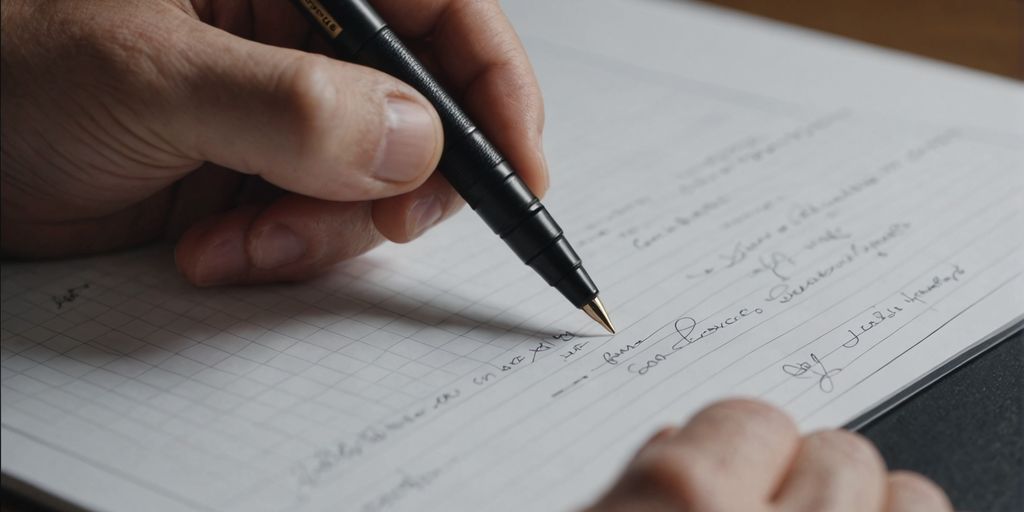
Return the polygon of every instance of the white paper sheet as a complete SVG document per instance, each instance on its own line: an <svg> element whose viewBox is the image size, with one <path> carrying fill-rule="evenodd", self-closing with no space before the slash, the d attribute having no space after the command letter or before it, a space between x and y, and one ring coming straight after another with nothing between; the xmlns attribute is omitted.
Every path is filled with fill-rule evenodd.
<svg viewBox="0 0 1024 512"><path fill-rule="evenodd" d="M498 510L557 509L584 504L608 484L638 444L664 423L677 422L717 397L753 395L785 407L805 429L842 425L1016 320L1023 311L1024 139L1020 125L1023 92L1016 84L685 3L582 1L509 3L537 69L549 108L546 141L555 183L546 203L579 250L621 332L608 337L541 283L468 211L413 244L384 248L303 285L199 291L177 277L166 247L90 260L40 264L4 264L2 298L2 462L4 474L77 504L101 510Z"/></svg>

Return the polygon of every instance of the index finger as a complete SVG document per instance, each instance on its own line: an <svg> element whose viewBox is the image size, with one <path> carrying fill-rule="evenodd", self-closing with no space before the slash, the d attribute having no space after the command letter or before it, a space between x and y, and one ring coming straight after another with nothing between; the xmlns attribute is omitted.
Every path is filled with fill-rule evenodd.
<svg viewBox="0 0 1024 512"><path fill-rule="evenodd" d="M540 90L522 44L496 0L376 0L373 5L401 38L428 40L432 60L440 69L439 79L446 85L487 137L493 141L535 194L542 196L548 186L547 166L542 152L543 106Z"/></svg>

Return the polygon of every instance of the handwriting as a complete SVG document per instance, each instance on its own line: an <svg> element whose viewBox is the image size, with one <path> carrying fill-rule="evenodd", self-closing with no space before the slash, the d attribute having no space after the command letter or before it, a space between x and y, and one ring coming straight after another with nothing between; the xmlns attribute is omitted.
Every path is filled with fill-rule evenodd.
<svg viewBox="0 0 1024 512"><path fill-rule="evenodd" d="M617 351L609 352L607 351L603 353L603 358L606 363L612 365L617 365L619 358L625 355L629 352L637 348L645 343L667 326L672 324L667 324L648 336L625 345Z"/></svg>
<svg viewBox="0 0 1024 512"><path fill-rule="evenodd" d="M862 336L884 322L895 317L904 311L904 306L908 307L914 303L927 304L922 298L949 283L959 282L960 278L967 273L959 264L954 264L951 272L932 276L927 285L916 290L911 294L901 290L900 295L903 299L903 305L892 305L884 309L878 308L873 310L867 322L861 322L855 329L846 329L850 337L842 346L846 348L852 348L858 345Z"/></svg>
<svg viewBox="0 0 1024 512"><path fill-rule="evenodd" d="M758 249L764 243L772 238L773 234L771 231L766 231L752 240L745 242L736 242L731 253L728 256L724 255L720 255L721 258L727 261L725 268L730 268L745 260L748 254Z"/></svg>
<svg viewBox="0 0 1024 512"><path fill-rule="evenodd" d="M729 229L734 227L771 209L777 205L779 199L770 199L761 204L741 213L730 219L722 223L720 227L724 229Z"/></svg>
<svg viewBox="0 0 1024 512"><path fill-rule="evenodd" d="M494 373L489 372L482 375L473 378L472 382L477 385L482 385L491 381L497 377Z"/></svg>
<svg viewBox="0 0 1024 512"><path fill-rule="evenodd" d="M521 355L516 355L506 363L497 368L502 372L506 372L511 370L518 365L525 362L525 357Z"/></svg>
<svg viewBox="0 0 1024 512"><path fill-rule="evenodd" d="M588 231L603 228L614 220L618 220L623 218L633 211L652 202L652 197L645 195L641 195L622 204L607 210L603 210L597 217L591 217L591 221L583 228Z"/></svg>
<svg viewBox="0 0 1024 512"><path fill-rule="evenodd" d="M913 148L906 153L905 158L907 162L915 162L931 154L940 149L943 149L951 144L951 143L961 136L957 129L949 129L931 138L918 147Z"/></svg>
<svg viewBox="0 0 1024 512"><path fill-rule="evenodd" d="M688 278L693 279L704 277L719 271L732 268L747 260L767 242L775 238L779 235L784 235L790 230L790 226L786 224L780 224L775 228L764 231L749 240L743 240L735 242L730 252L717 254L718 259L726 262L720 266L710 265L693 273L686 274ZM797 264L792 254L777 249L760 255L757 259L758 267L752 271L750 275L757 275L766 272L771 272L777 279L785 281L790 278L781 271L782 264L793 265ZM851 237L841 227L827 228L823 233L814 237L803 245L802 251L811 251L827 243L845 240Z"/></svg>
<svg viewBox="0 0 1024 512"><path fill-rule="evenodd" d="M841 226L837 228L830 228L820 235L812 239L803 245L805 250L812 250L820 246L829 242L840 241L850 239L851 235L845 232Z"/></svg>
<svg viewBox="0 0 1024 512"><path fill-rule="evenodd" d="M432 411L445 406L461 396L460 389L453 389L434 396L432 408L420 407L398 417L364 429L350 439L339 441L328 447L315 450L309 460L299 461L292 465L291 471L301 491L315 487L329 473L352 460L363 456L370 447L381 444L417 424Z"/></svg>
<svg viewBox="0 0 1024 512"><path fill-rule="evenodd" d="M958 264L952 264L952 269L946 272L934 275L928 280L928 284L917 289L912 293L900 292L901 303L870 308L864 317L856 320L856 326L846 329L847 338L836 349L852 349L859 346L865 336L883 324L890 324L892 320L905 313L908 308L916 304L926 304L923 297L948 284L957 282L966 274L966 270ZM840 369L828 370L816 355L811 353L811 361L784 364L781 370L794 377L818 376L820 380L819 387L825 392L829 392L833 389L832 377Z"/></svg>
<svg viewBox="0 0 1024 512"><path fill-rule="evenodd" d="M461 393L459 389L455 389L450 392L445 392L440 395L436 397L435 402L432 408L436 409L446 404L459 397Z"/></svg>
<svg viewBox="0 0 1024 512"><path fill-rule="evenodd" d="M677 320L672 324L677 338L666 352L657 353L652 357L644 362L627 365L627 371L640 375L645 375L654 368L682 349L731 326L747 316L764 314L764 310L760 308L742 308L735 314L708 326L695 335L698 323L693 317L684 317Z"/></svg>
<svg viewBox="0 0 1024 512"><path fill-rule="evenodd" d="M561 358L565 361L569 360L573 356L580 352L589 342L581 342L575 344L571 347L569 351L560 354Z"/></svg>
<svg viewBox="0 0 1024 512"><path fill-rule="evenodd" d="M831 277L838 271L860 259L864 256L876 251L896 238L905 234L909 228L909 223L898 223L890 226L883 235L870 240L862 244L852 243L847 251L829 264L818 269L795 286L787 283L778 284L769 289L767 296L764 300L768 302L777 302L781 304L786 304ZM878 252L879 257L884 257L886 253Z"/></svg>
<svg viewBox="0 0 1024 512"><path fill-rule="evenodd" d="M754 275L762 273L767 271L772 273L778 279L784 281L790 279L786 274L782 273L781 268L783 264L794 265L794 260L788 255L780 251L775 251L768 255L761 255L758 260L760 267L756 268L752 273Z"/></svg>
<svg viewBox="0 0 1024 512"><path fill-rule="evenodd" d="M637 249L646 249L652 246L681 229L687 227L711 213L719 209L730 201L725 197L719 197L711 201L705 203L685 215L678 215L668 220L667 224L663 226L655 228L655 232L646 236L633 238L632 245ZM622 236L629 236L639 231L638 227L623 231Z"/></svg>
<svg viewBox="0 0 1024 512"><path fill-rule="evenodd" d="M856 333L853 329L846 330L852 337L841 345L846 348L852 348L858 345L860 341L860 336L866 333L875 327L883 323L885 320L893 318L903 311L902 306L892 306L886 308L884 312L876 309L872 313L872 318L866 323L861 323Z"/></svg>
<svg viewBox="0 0 1024 512"><path fill-rule="evenodd" d="M928 303L922 299L926 296L945 285L952 282L959 282L960 278L967 272L958 265L954 265L954 269L949 274L933 276L929 284L922 288L919 288L911 293L901 292L904 302L909 303L919 302L926 305Z"/></svg>
<svg viewBox="0 0 1024 512"><path fill-rule="evenodd" d="M807 124L796 128L772 140L763 143L755 138L746 138L706 159L694 167L684 170L682 174L688 177L692 174L698 174L679 186L679 192L685 195L691 194L751 165L755 165L768 159L790 146L812 138L850 116L850 111L843 110L830 113Z"/></svg>
<svg viewBox="0 0 1024 512"><path fill-rule="evenodd" d="M762 233L748 241L741 241L737 242L732 246L732 250L727 254L719 254L718 258L725 261L725 265L718 267L711 265L701 269L694 273L687 273L687 278L692 279L703 278L703 276L710 275L716 271L734 267L745 260L752 252L756 251L773 237L773 232L769 230Z"/></svg>
<svg viewBox="0 0 1024 512"><path fill-rule="evenodd" d="M829 198L819 202L811 204L801 204L794 208L790 213L789 217L790 223L794 226L798 226L854 198L864 192L879 184L881 180L877 176L871 175L845 186L836 194Z"/></svg>
<svg viewBox="0 0 1024 512"><path fill-rule="evenodd" d="M528 349L531 353L531 363L536 362L538 354L557 348L556 342L567 342L576 338L576 334L569 331L564 331L562 333L551 335L551 340L544 340L538 343L534 346ZM521 360L514 359L512 366L523 361Z"/></svg>
<svg viewBox="0 0 1024 512"><path fill-rule="evenodd" d="M798 378L812 378L817 377L819 389L826 393L831 393L834 389L833 376L841 372L840 368L832 369L827 369L819 357L815 353L810 353L810 361L802 361L796 364L789 363L782 365L782 370L789 375Z"/></svg>
<svg viewBox="0 0 1024 512"><path fill-rule="evenodd" d="M562 341L570 341L576 337L575 333L570 332L565 330L564 332L550 336L554 339Z"/></svg>
<svg viewBox="0 0 1024 512"><path fill-rule="evenodd" d="M538 342L537 345L529 349L532 354L531 363L535 362L538 354L545 351L555 348L554 343L547 341Z"/></svg>
<svg viewBox="0 0 1024 512"><path fill-rule="evenodd" d="M668 352L661 353L657 353L650 359L641 364L631 364L627 367L627 371L641 375L646 375L649 371L668 359L672 355L693 343L695 340L691 341L690 336L697 325L695 320L689 317L685 317L678 320L674 323L674 327L679 339L672 344Z"/></svg>
<svg viewBox="0 0 1024 512"><path fill-rule="evenodd" d="M552 398L556 398L566 392L571 388L578 385L582 382L588 379L590 377L587 375L583 375L575 380L567 386L563 388L558 390L551 395Z"/></svg>
<svg viewBox="0 0 1024 512"><path fill-rule="evenodd" d="M525 362L526 358L522 355L515 355L505 363L494 367L501 372L506 372L510 371L519 365ZM473 377L472 382L477 385L483 385L497 379L498 376L492 372L489 372Z"/></svg>
<svg viewBox="0 0 1024 512"><path fill-rule="evenodd" d="M90 283L85 283L76 287L68 288L63 294L51 296L51 298L59 310L65 304L73 302L80 297L82 291L90 287Z"/></svg>

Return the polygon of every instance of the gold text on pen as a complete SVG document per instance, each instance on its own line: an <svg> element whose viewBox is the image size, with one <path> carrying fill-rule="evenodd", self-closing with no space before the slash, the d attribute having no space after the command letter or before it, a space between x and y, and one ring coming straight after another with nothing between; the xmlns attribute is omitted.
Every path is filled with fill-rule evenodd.
<svg viewBox="0 0 1024 512"><path fill-rule="evenodd" d="M306 8L323 28L329 33L331 38L336 38L342 32L342 28L338 23L328 12L318 0L301 0L301 4Z"/></svg>

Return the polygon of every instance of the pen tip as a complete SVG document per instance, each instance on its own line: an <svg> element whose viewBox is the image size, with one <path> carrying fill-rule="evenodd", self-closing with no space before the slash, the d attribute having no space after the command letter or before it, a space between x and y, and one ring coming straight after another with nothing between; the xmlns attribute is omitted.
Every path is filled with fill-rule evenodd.
<svg viewBox="0 0 1024 512"><path fill-rule="evenodd" d="M611 334L615 334L616 331L610 320L606 310L603 304L599 298L595 297L592 301L585 305L581 308L587 315L600 324Z"/></svg>

